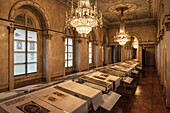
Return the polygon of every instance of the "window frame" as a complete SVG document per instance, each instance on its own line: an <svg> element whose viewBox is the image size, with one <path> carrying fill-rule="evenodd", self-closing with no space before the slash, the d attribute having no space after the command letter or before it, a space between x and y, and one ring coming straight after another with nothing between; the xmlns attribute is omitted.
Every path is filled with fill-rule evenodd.
<svg viewBox="0 0 170 113"><path fill-rule="evenodd" d="M72 68L73 67L73 59L74 59L74 54L73 54L74 52L73 51L75 50L73 49L73 39L71 37L67 37L65 38L65 49L67 48L67 50L65 50L65 64L66 64L67 61L67 65L65 65L65 68ZM68 55L70 53L72 54L72 59L68 59ZM68 61L72 61L72 66L68 66ZM71 46L72 47L72 52L67 51L69 50L69 46ZM69 44L68 41L70 39L72 40L72 44L70 45ZM67 54L67 57L66 57L66 54ZM66 43L67 40L67 43ZM66 59L67 58L67 59Z"/></svg>
<svg viewBox="0 0 170 113"><path fill-rule="evenodd" d="M17 74L16 76L14 72L13 75L14 73L14 77L19 76L29 76L27 75L38 73L38 62L39 64L38 56L39 52L38 51L38 44L39 46L38 37L39 37L38 34L38 30L36 29L36 25L35 21L37 20L34 15L31 15L33 14L27 11L23 11L19 13L14 17L16 18L18 16L23 14L24 16L24 23L23 25L18 23L15 24L16 28L15 26L16 29L24 30L25 32L25 40L21 40L15 39L14 40L13 44L16 41L20 41L25 42L25 51L21 52L17 51L14 50L13 55L16 53L24 53L25 55L25 62L23 63L14 63L16 61L12 62L15 64L13 66L13 69L15 65L19 65L24 64L25 66L25 73L23 74ZM29 31L36 32L36 39L38 40L34 41L28 41L28 33ZM36 57L37 61L35 62L28 62L28 58L27 58L29 53L36 53L37 55ZM28 42L31 42L36 43L37 47L36 45L36 51L28 51ZM28 72L28 64L36 64L36 72L32 72L28 73L27 70ZM32 20L34 24L33 26L29 26L27 25L27 21L28 17L30 18L31 16L31 20ZM15 34L15 29L14 32ZM16 19L15 21L17 21ZM14 59L14 56L13 57Z"/></svg>
<svg viewBox="0 0 170 113"><path fill-rule="evenodd" d="M36 46L37 50L36 52L31 52L33 51L29 52L31 51L28 52L28 42L33 42L37 44L37 47L38 45L38 34L36 30L29 30L31 29L17 27L16 29L24 30L25 32L25 40L22 40L14 39L14 43L16 41L20 41L25 42L25 51L22 52L18 51L14 51L14 55L16 53L24 53L25 55L25 62L23 63L14 63L14 67L15 65L19 65L24 64L25 66L25 74L21 74L15 75L14 73L14 76L19 76L24 75L28 76L29 74L38 73L38 51L38 47L37 48ZM37 36L37 41L28 41L28 31L31 31L36 32ZM37 53L37 62L32 62L28 62L28 53L33 53ZM35 64L36 63L37 65L37 71L35 72L28 73L27 70L28 72L28 64Z"/></svg>
<svg viewBox="0 0 170 113"><path fill-rule="evenodd" d="M88 60L89 65L93 64L93 45L91 41L89 41L89 46L88 44L89 48L88 46L89 52L88 57L89 55L90 57L90 53L91 54L91 58L89 57ZM91 59L91 63L90 64L90 59ZM90 46L91 43L91 47ZM91 48L91 52L90 51Z"/></svg>

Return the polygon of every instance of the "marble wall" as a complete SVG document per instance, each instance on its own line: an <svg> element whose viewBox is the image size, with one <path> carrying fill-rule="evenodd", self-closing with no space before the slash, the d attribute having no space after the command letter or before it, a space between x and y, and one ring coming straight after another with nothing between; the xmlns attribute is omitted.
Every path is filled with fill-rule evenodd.
<svg viewBox="0 0 170 113"><path fill-rule="evenodd" d="M137 54L138 59L142 65L142 44L149 44L149 42L153 42L155 43L157 39L156 35L157 31L156 32L157 28L156 25L143 25L141 26L136 26L130 27L126 27L126 29L132 37L133 36L134 36L138 39L140 47L139 45L138 47ZM118 29L113 28L115 29L110 29L108 32L110 42L114 43L112 42L114 42L114 37L116 33L119 29L117 28ZM127 54L131 54L130 53L126 53L131 51L128 51L124 48L126 47L121 47L121 61L127 60ZM155 51L154 47L152 53L155 54L154 49Z"/></svg>
<svg viewBox="0 0 170 113"><path fill-rule="evenodd" d="M0 55L0 63L1 61L0 70L0 90L5 89L5 90L9 89L13 89L14 87L18 87L30 84L33 84L33 81L38 82L47 81L49 82L55 78L65 76L65 64L64 41L63 37L65 37L65 32L64 28L65 22L65 14L70 8L69 4L61 0L33 0L35 1L29 0L0 0L1 7L0 8L0 18L7 20L8 21L2 20L0 22L0 32L1 30L0 47L1 52ZM10 50L9 37L11 36L7 28L8 26L13 27L14 23L8 20L13 20L15 16L17 9L18 11L21 7L32 12L37 16L40 24L42 25L40 29L51 29L46 31L42 32L42 38L46 41L42 48L43 53L42 57L46 56L41 63L43 70L40 74L40 76L29 76L25 77L25 76L15 78L12 71L9 70L13 70L13 66L14 64L9 60L14 58L11 56L13 52L11 48ZM76 43L75 47L81 48L75 52L76 54L74 60L76 60L72 69L72 71L80 71L89 69L88 58L88 39L81 39L81 41ZM95 56L93 65L96 67L103 65L102 58L102 50L100 45L102 45L104 35L108 35L105 28L99 28L98 30L94 29L95 35L95 39L100 43L94 46L96 51L97 51ZM108 60L106 57L106 62ZM106 48L106 50L108 49L110 48Z"/></svg>
<svg viewBox="0 0 170 113"><path fill-rule="evenodd" d="M71 7L63 0L21 0L0 0L1 7L0 8L0 18L8 20L7 21L0 19L0 50L1 50L0 57L0 63L1 61L0 70L0 91L5 88L5 90L14 88L14 86L18 87L39 82L45 81L49 82L54 79L60 77L64 77L67 71L65 68L65 60L64 45L65 43L63 37L65 37L65 31L64 27L65 23L65 14ZM13 51L11 47L13 37L10 33L8 26L14 29L14 23L9 20L13 20L16 14L16 11L20 9L21 7L25 9L30 11L37 16L38 16L38 20L41 26L40 29L45 30L40 34L42 34L43 42L42 46L43 58L41 63L42 67L42 72L38 75L34 74L34 76L26 76L14 77L13 72ZM110 44L114 42L113 38L115 34L118 29L108 29L104 28L93 29L94 33L93 34L94 39L93 46L93 62L92 67L97 67L103 65L102 58L102 47L104 42L103 38L105 35L106 39L105 42ZM74 46L74 65L70 72L88 70L90 66L88 62L88 39L81 38L80 40L74 40L75 45ZM141 26L127 27L126 30L136 36L140 42L144 42L149 40L152 41L156 41L156 25L143 25ZM112 52L111 46L105 45L105 60L104 64L108 64L111 63L111 50ZM138 54L139 60L142 61L142 56L141 49L141 45ZM126 54L124 54L122 49L122 60L126 60ZM77 37L79 36L76 31L73 36Z"/></svg>
<svg viewBox="0 0 170 113"><path fill-rule="evenodd" d="M169 72L170 66L170 52L168 48L170 47L170 21L168 20L170 12L170 7L169 9L170 1L170 0L162 0L159 5L160 5L159 9L158 14L159 15L157 21L158 19L157 25L158 23L158 34L157 41L158 39L157 50L157 68L158 74L160 77L160 82L163 88L163 90L162 90L165 101L167 107L170 107L170 76L170 70Z"/></svg>

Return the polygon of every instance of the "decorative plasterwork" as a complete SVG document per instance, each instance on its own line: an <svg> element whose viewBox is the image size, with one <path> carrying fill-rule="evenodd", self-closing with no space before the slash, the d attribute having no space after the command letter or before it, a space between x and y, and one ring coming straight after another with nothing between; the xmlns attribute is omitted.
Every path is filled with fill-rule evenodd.
<svg viewBox="0 0 170 113"><path fill-rule="evenodd" d="M119 22L120 18L120 13L119 13L115 10L118 5L123 4L130 4L129 7L130 7L125 16L125 18L126 22L135 23L139 20L139 21L144 20L144 24L155 24L156 17L157 11L159 7L159 5L158 5L160 0L97 0L98 2L98 7L101 11L103 14L104 27L109 28L113 25L113 26ZM69 6L70 6L70 4L71 0L55 0L58 1L63 2ZM154 19L154 21L150 22L151 21L146 22L145 19ZM90 0L91 3L94 4L96 0ZM77 3L78 0L72 0L75 2L73 3ZM140 23L136 25L139 25L143 23L141 22L137 22ZM134 9L136 10L131 10L129 9ZM76 5L76 4L73 5L77 6ZM132 25L131 23L130 26Z"/></svg>
<svg viewBox="0 0 170 113"><path fill-rule="evenodd" d="M140 20L134 20L130 21L126 22L128 21L125 22L127 28L128 27L141 26L145 25L143 26L148 25L156 25L156 21L153 19L144 19ZM108 26L105 27L110 28L119 28L120 26L119 22L117 22L112 24L104 23Z"/></svg>
<svg viewBox="0 0 170 113"><path fill-rule="evenodd" d="M23 6L29 6L29 8L34 9L34 12L38 11L36 12L40 14L41 14L44 20L41 20L45 22L45 25L46 29L50 29L50 25L47 13L45 11L43 8L43 7L40 6L37 2L30 0L20 0L18 1L14 4L10 10L9 16L8 19L11 19L9 20L14 21L15 17L14 19L16 11Z"/></svg>
<svg viewBox="0 0 170 113"><path fill-rule="evenodd" d="M165 20L166 30L170 31L170 15L166 15L165 18Z"/></svg>
<svg viewBox="0 0 170 113"><path fill-rule="evenodd" d="M154 0L98 0L98 6L100 10L101 10L103 14L104 20L105 23L112 24L118 22L119 22L120 17L120 13L115 9L118 7L126 5L124 4L128 5L129 9L129 10L126 11L125 20L130 22L131 21L136 20L149 19L154 18L156 21L156 9L159 7L156 7L157 3L157 0L156 1Z"/></svg>
<svg viewBox="0 0 170 113"><path fill-rule="evenodd" d="M137 5L128 3L123 3L125 4L117 4L109 7L108 10L109 12L121 14L119 13L121 12L117 10L117 8L122 7L127 7L128 9L123 12L126 13L127 13L135 11L137 9Z"/></svg>
<svg viewBox="0 0 170 113"><path fill-rule="evenodd" d="M149 18L153 17L153 0L147 0L147 4L148 16Z"/></svg>

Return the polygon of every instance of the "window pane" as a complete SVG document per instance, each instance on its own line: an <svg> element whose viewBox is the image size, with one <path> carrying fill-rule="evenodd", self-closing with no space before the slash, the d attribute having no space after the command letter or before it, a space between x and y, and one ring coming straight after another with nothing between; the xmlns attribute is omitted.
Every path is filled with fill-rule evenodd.
<svg viewBox="0 0 170 113"><path fill-rule="evenodd" d="M23 25L25 25L25 14L21 14L17 16L16 15L15 22L15 23Z"/></svg>
<svg viewBox="0 0 170 113"><path fill-rule="evenodd" d="M20 75L25 74L25 64L20 64L22 65L14 65L14 75Z"/></svg>
<svg viewBox="0 0 170 113"><path fill-rule="evenodd" d="M25 53L14 53L14 63L25 63Z"/></svg>
<svg viewBox="0 0 170 113"><path fill-rule="evenodd" d="M27 67L27 73L32 73L37 72L37 63L32 63L34 64L28 64Z"/></svg>
<svg viewBox="0 0 170 113"><path fill-rule="evenodd" d="M72 67L73 65L72 59L71 61L68 61L68 67Z"/></svg>
<svg viewBox="0 0 170 113"><path fill-rule="evenodd" d="M27 16L27 26L34 27L35 27L35 24L32 18L28 15Z"/></svg>
<svg viewBox="0 0 170 113"><path fill-rule="evenodd" d="M37 43L32 42L28 42L28 49L27 47L28 52L37 52Z"/></svg>
<svg viewBox="0 0 170 113"><path fill-rule="evenodd" d="M28 35L27 40L30 41L37 41L37 32L32 31L28 31Z"/></svg>
<svg viewBox="0 0 170 113"><path fill-rule="evenodd" d="M89 48L89 53L93 52L92 51L92 48Z"/></svg>
<svg viewBox="0 0 170 113"><path fill-rule="evenodd" d="M65 46L65 52L67 52L67 46Z"/></svg>
<svg viewBox="0 0 170 113"><path fill-rule="evenodd" d="M67 60L67 53L65 53L65 60Z"/></svg>
<svg viewBox="0 0 170 113"><path fill-rule="evenodd" d="M92 54L89 54L89 58L92 58Z"/></svg>
<svg viewBox="0 0 170 113"><path fill-rule="evenodd" d="M72 39L68 38L68 45L72 45Z"/></svg>
<svg viewBox="0 0 170 113"><path fill-rule="evenodd" d="M72 46L68 46L68 52L73 52L73 50Z"/></svg>
<svg viewBox="0 0 170 113"><path fill-rule="evenodd" d="M65 61L65 67L67 67L67 61Z"/></svg>
<svg viewBox="0 0 170 113"><path fill-rule="evenodd" d="M73 59L73 54L72 53L68 53L68 59Z"/></svg>
<svg viewBox="0 0 170 113"><path fill-rule="evenodd" d="M23 40L25 40L25 30L17 29L14 31L14 39Z"/></svg>
<svg viewBox="0 0 170 113"><path fill-rule="evenodd" d="M66 38L65 41L65 45L67 45L67 39L69 38Z"/></svg>
<svg viewBox="0 0 170 113"><path fill-rule="evenodd" d="M25 42L21 41L14 41L14 51L25 51Z"/></svg>
<svg viewBox="0 0 170 113"><path fill-rule="evenodd" d="M92 45L90 41L89 43L89 47L92 47Z"/></svg>
<svg viewBox="0 0 170 113"><path fill-rule="evenodd" d="M27 61L30 62L37 62L37 53L28 53L27 57Z"/></svg>
<svg viewBox="0 0 170 113"><path fill-rule="evenodd" d="M92 62L92 59L89 59L89 64L93 63Z"/></svg>

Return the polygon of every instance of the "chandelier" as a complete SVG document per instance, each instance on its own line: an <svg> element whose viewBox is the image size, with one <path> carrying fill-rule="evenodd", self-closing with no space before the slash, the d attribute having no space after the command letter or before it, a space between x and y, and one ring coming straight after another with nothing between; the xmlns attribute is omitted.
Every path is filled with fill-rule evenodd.
<svg viewBox="0 0 170 113"><path fill-rule="evenodd" d="M73 0L72 1L71 13L68 15L67 11L66 14L66 27L71 27L76 28L76 31L82 36L86 37L87 34L91 31L93 27L98 27L98 26L102 27L103 25L102 18L102 14L101 12L97 10L97 1L94 6L94 7L91 6L89 0L79 0L79 2L77 4L77 8L75 9L73 5Z"/></svg>
<svg viewBox="0 0 170 113"><path fill-rule="evenodd" d="M137 43L138 43L136 39L137 38L135 38L132 44L134 48L137 48Z"/></svg>
<svg viewBox="0 0 170 113"><path fill-rule="evenodd" d="M126 7L121 7L116 9L119 11L121 11L121 16L120 27L120 31L118 32L116 32L116 36L114 36L114 40L117 42L119 42L119 44L123 46L123 45L127 44L125 43L131 40L129 35L128 32L125 31L125 26L123 16L123 11L129 9Z"/></svg>

